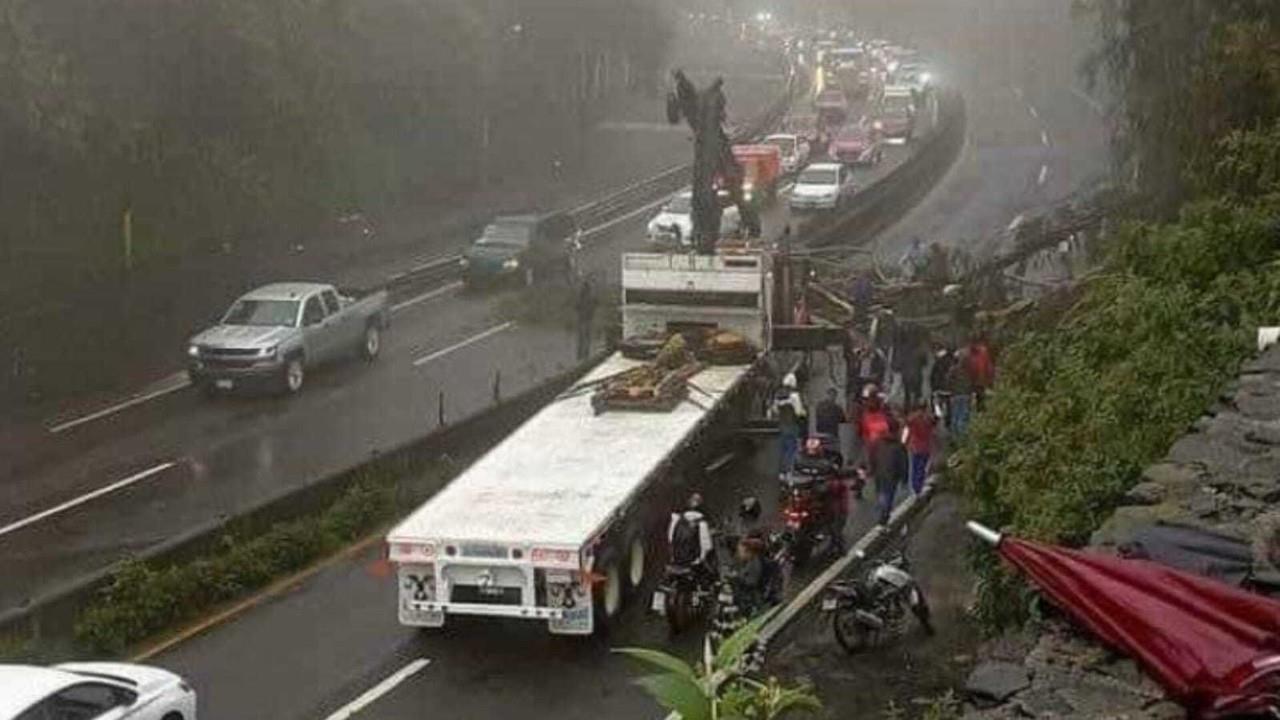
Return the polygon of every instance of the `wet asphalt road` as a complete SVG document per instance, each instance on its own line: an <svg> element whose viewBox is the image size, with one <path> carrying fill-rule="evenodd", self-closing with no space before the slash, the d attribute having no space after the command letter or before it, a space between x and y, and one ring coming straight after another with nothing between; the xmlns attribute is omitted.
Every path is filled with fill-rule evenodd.
<svg viewBox="0 0 1280 720"><path fill-rule="evenodd" d="M0 472L0 601L0 613L51 592L87 573L103 568L128 553L139 552L353 466L372 456L420 437L437 426L442 392L446 419L453 422L490 404L495 374L500 373L503 395L511 396L572 365L574 349L571 334L554 328L511 325L504 313L502 294L465 295L449 284L395 313L379 359L370 366L356 360L309 374L307 386L298 397L239 396L207 401L190 389L170 393L57 435L35 427L23 441L5 444ZM587 264L598 273L616 275L618 249L641 238L649 212L590 234ZM645 126L632 130L607 129L601 132L628 134L627 152L666 155L665 167L687 161L688 134ZM725 87L735 100L735 115L751 117L776 97L780 78L763 73L738 78L728 66Z"/></svg>

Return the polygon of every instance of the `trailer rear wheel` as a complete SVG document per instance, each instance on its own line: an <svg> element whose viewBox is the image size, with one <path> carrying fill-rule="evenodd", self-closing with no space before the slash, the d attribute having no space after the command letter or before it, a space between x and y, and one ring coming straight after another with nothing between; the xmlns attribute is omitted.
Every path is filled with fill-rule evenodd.
<svg viewBox="0 0 1280 720"><path fill-rule="evenodd" d="M643 536L637 535L630 541L628 556L628 573L627 578L629 587L633 593L639 591L643 583L647 567L647 554Z"/></svg>
<svg viewBox="0 0 1280 720"><path fill-rule="evenodd" d="M624 578L620 565L614 557L608 557L600 565L601 579L596 583L594 595L595 623L597 631L608 632L621 613L625 595Z"/></svg>

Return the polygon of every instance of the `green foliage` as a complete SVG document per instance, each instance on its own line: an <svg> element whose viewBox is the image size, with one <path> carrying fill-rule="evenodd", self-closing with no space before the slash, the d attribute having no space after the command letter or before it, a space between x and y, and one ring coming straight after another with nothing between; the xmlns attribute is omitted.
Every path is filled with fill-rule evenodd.
<svg viewBox="0 0 1280 720"><path fill-rule="evenodd" d="M1099 49L1084 68L1094 81L1103 79L1115 90L1113 146L1121 173L1161 217L1172 213L1192 194L1203 191L1204 169L1215 165L1218 151L1215 143L1235 130L1250 130L1280 120L1280 40L1275 29L1280 26L1280 4L1269 0L1234 0L1230 3L1201 0L1075 0L1096 22L1100 36Z"/></svg>
<svg viewBox="0 0 1280 720"><path fill-rule="evenodd" d="M365 477L352 486L343 496L319 514L273 526L263 534L241 540L228 534L219 549L209 555L179 565L156 565L136 560L125 561L117 570L99 598L82 611L75 628L76 639L94 652L117 654L129 646L241 596L341 548L394 514L394 485L384 479Z"/></svg>
<svg viewBox="0 0 1280 720"><path fill-rule="evenodd" d="M773 676L761 682L742 673L743 662L757 641L760 629L773 613L766 612L745 625L724 641L714 654L708 640L704 642L704 659L695 668L681 659L661 651L642 648L616 648L614 652L625 655L656 669L657 673L640 677L635 682L650 694L661 707L680 716L684 720L774 720L790 713L819 713L823 707L808 685L786 686Z"/></svg>
<svg viewBox="0 0 1280 720"><path fill-rule="evenodd" d="M960 449L957 478L980 522L1028 537L1071 544L1084 544L1140 475L1204 409L1251 349L1253 328L1280 315L1280 281L1274 206L1212 200L1190 206L1174 224L1132 223L1122 228L1110 242L1102 276L1088 286L1079 302L1052 328L1033 331L1016 340L1005 352L999 387L987 411L975 419L969 441ZM1001 570L990 552L977 555L981 578L978 617L989 627L1027 620L1030 611L1025 586Z"/></svg>

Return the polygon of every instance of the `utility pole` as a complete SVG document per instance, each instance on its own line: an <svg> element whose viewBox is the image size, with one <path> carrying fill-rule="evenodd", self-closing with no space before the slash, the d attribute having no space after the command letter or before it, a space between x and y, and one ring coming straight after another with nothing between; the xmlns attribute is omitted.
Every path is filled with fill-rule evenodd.
<svg viewBox="0 0 1280 720"><path fill-rule="evenodd" d="M745 201L742 191L743 170L734 157L730 141L723 129L726 101L722 88L723 78L717 78L704 90L698 91L680 69L673 73L676 89L668 95L667 104L668 121L676 125L683 117L694 134L694 156L692 194L693 226L691 242L699 254L713 254L720 235L722 205L715 184L717 173L722 180L732 202L738 206L743 227L752 238L760 235L760 224L755 208Z"/></svg>

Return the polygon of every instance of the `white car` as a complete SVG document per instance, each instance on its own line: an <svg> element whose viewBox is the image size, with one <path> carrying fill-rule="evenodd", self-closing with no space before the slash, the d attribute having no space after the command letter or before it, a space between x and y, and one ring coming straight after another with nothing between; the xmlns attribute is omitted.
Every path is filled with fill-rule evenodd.
<svg viewBox="0 0 1280 720"><path fill-rule="evenodd" d="M841 163L816 163L810 165L800 172L790 196L789 204L792 211L815 210L833 210L842 206L854 192L853 173Z"/></svg>
<svg viewBox="0 0 1280 720"><path fill-rule="evenodd" d="M806 139L797 134L791 133L781 133L770 135L764 139L763 144L777 146L781 152L782 171L787 174L795 173L807 163L810 152L810 146Z"/></svg>
<svg viewBox="0 0 1280 720"><path fill-rule="evenodd" d="M196 720L196 694L179 676L161 669L142 665L104 662L67 663L49 668L25 665L0 665L0 720Z"/></svg>
<svg viewBox="0 0 1280 720"><path fill-rule="evenodd" d="M673 250L690 248L693 227L692 214L692 190L685 190L673 196L650 221L647 228L650 243L657 249ZM740 229L740 220L738 208L730 205L722 210L721 236L735 235Z"/></svg>

